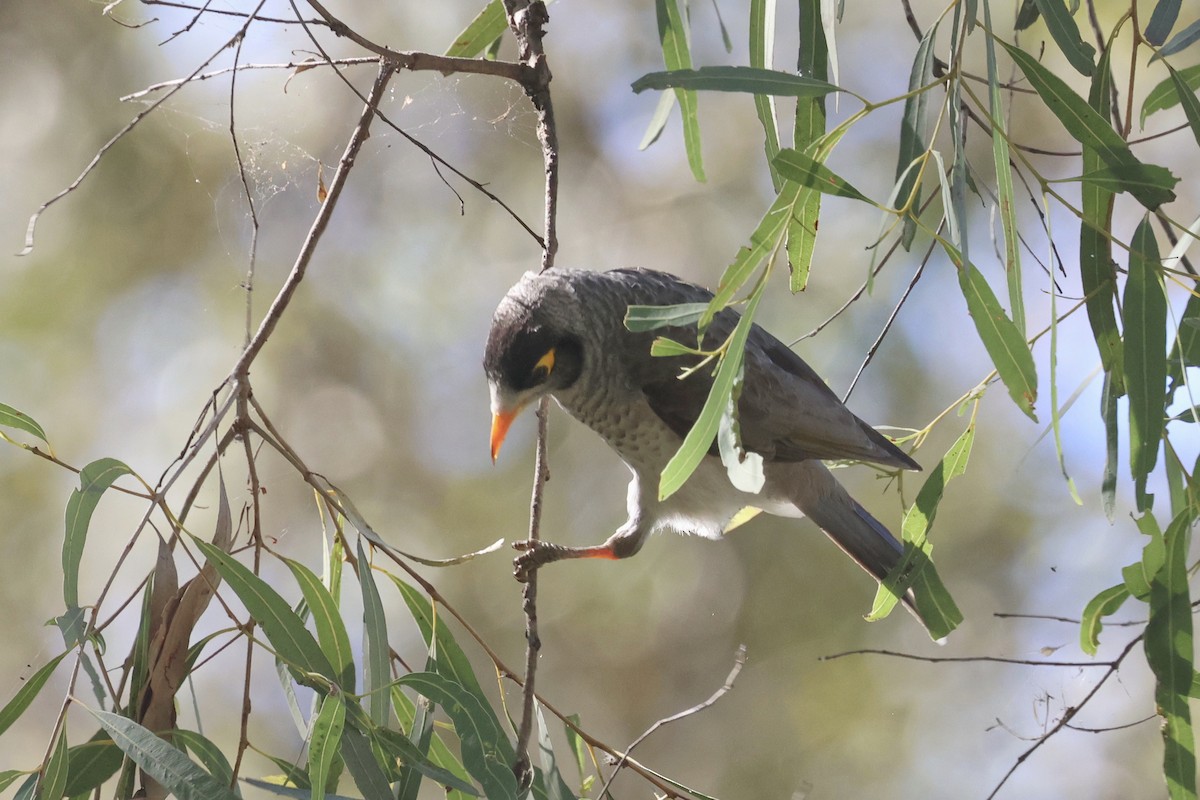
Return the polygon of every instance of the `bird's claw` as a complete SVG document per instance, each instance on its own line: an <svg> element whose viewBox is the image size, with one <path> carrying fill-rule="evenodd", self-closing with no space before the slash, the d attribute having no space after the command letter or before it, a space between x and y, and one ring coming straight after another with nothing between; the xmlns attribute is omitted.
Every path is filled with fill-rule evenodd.
<svg viewBox="0 0 1200 800"><path fill-rule="evenodd" d="M528 539L512 542L513 548L522 552L513 559L514 576L518 582L528 583L534 571L545 564L556 560L560 557L561 546L540 540Z"/></svg>

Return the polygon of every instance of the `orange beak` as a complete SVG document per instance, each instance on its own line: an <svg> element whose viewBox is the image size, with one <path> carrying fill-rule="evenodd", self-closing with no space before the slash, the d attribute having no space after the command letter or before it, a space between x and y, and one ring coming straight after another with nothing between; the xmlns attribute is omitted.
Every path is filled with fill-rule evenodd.
<svg viewBox="0 0 1200 800"><path fill-rule="evenodd" d="M513 421L521 410L519 407L512 410L506 410L493 414L491 432L491 457L494 464L504 440Z"/></svg>

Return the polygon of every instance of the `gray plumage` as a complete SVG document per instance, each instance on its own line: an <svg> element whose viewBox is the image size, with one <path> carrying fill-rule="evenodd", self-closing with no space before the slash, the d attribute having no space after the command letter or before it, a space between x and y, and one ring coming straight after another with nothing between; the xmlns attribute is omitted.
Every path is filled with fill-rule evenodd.
<svg viewBox="0 0 1200 800"><path fill-rule="evenodd" d="M756 324L752 327L745 349L744 384L737 410L743 447L764 457L765 486L756 494L740 491L731 484L714 448L686 484L662 503L656 499L660 473L698 417L712 383L712 368L702 368L680 381L681 371L695 363L696 357L651 357L650 345L657 335L696 345L695 326L634 333L623 326L628 306L710 302L711 292L665 273L647 270L579 271L553 269L540 274L528 272L509 292L495 312L483 363L491 391L493 418L505 420L493 433L493 457L513 415L547 392L572 416L594 430L616 451L633 473L628 499L629 520L602 546L575 549L542 542L516 559L519 576L532 567L562 558L585 557L623 558L637 552L650 532L664 528L718 539L730 519L746 505L787 517L808 516L878 581L898 562L903 548L887 530L848 495L820 459L854 459L907 469L921 469L915 461L851 412L800 357ZM726 339L740 318L729 308L716 316L701 345L712 348Z"/></svg>

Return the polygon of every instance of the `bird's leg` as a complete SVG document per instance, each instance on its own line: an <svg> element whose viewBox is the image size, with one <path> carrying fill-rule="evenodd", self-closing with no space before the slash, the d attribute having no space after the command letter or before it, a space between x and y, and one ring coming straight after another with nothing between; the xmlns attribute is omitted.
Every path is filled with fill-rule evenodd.
<svg viewBox="0 0 1200 800"><path fill-rule="evenodd" d="M513 548L522 551L514 560L514 575L519 582L527 582L532 571L546 564L564 559L593 558L616 560L633 556L641 547L650 529L641 525L639 519L631 519L602 544L593 546L575 547L557 544L541 540L526 540L513 542Z"/></svg>

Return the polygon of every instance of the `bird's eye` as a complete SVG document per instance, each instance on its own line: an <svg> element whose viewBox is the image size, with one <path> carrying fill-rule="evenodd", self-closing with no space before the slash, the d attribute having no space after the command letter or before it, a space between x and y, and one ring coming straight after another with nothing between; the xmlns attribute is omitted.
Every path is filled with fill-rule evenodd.
<svg viewBox="0 0 1200 800"><path fill-rule="evenodd" d="M549 376L553 369L555 361L555 348L551 348L542 356L534 366L531 372L531 379L533 384L539 384L545 381Z"/></svg>

